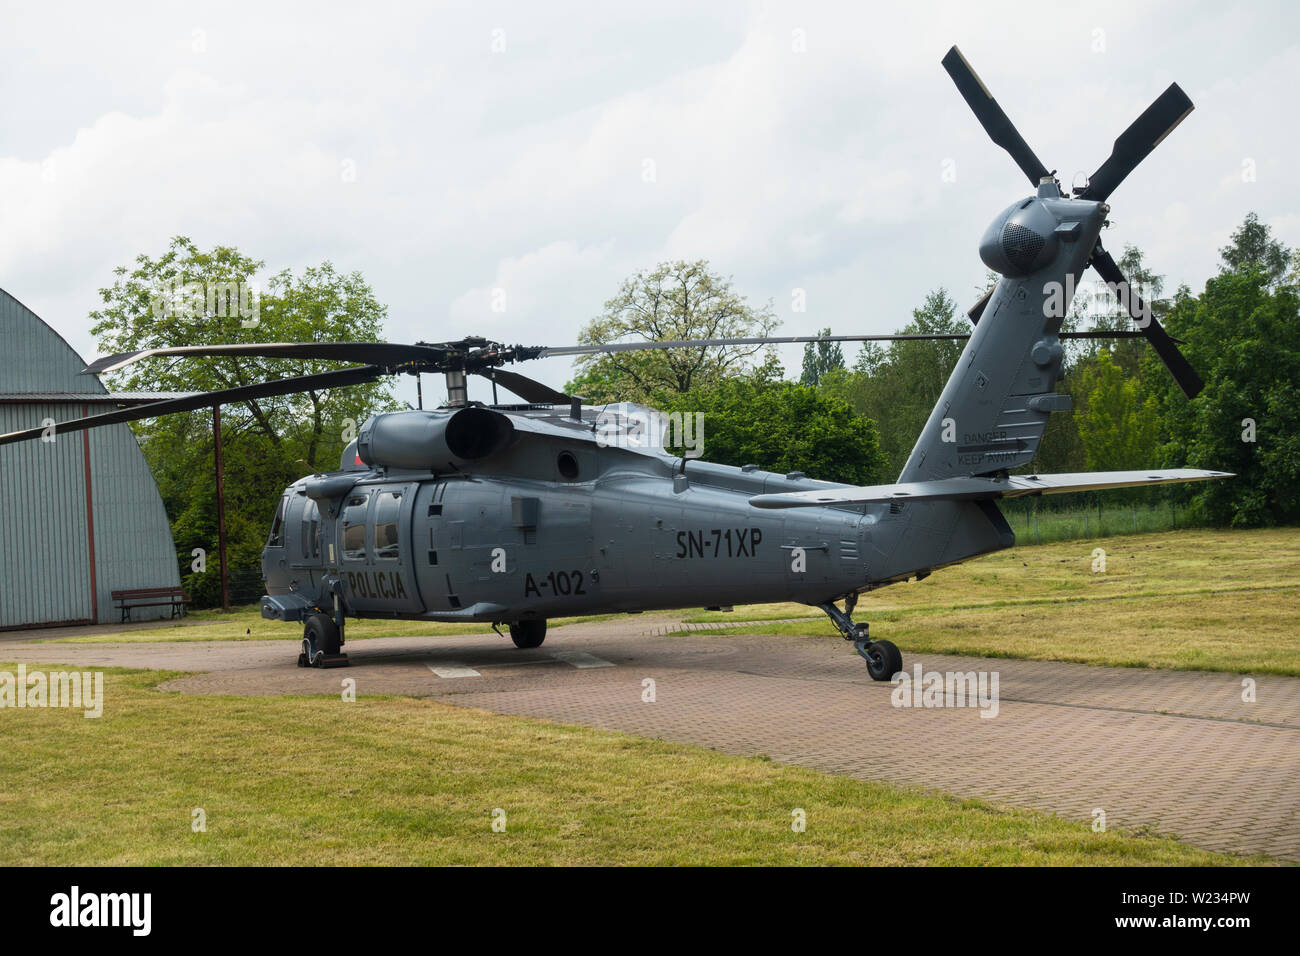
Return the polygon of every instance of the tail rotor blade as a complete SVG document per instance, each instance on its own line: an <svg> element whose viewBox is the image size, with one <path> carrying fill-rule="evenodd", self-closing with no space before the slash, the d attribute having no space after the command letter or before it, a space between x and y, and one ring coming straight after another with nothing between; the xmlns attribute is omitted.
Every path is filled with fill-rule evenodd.
<svg viewBox="0 0 1300 956"><path fill-rule="evenodd" d="M1192 101L1177 84L1173 82L1116 140L1111 154L1092 176L1086 189L1080 194L1081 198L1103 203L1118 186L1182 121L1194 108Z"/></svg>
<svg viewBox="0 0 1300 956"><path fill-rule="evenodd" d="M1172 375L1180 388L1189 399L1195 397L1204 387L1204 381L1179 350L1176 344L1151 313L1148 308L1131 288L1122 272L1110 253L1098 247L1093 256L1091 263L1104 280L1122 290L1120 299L1127 299L1128 311Z"/></svg>
<svg viewBox="0 0 1300 956"><path fill-rule="evenodd" d="M1035 187L1050 173L1029 147L1005 113L955 45L940 62L952 78L958 89L992 140L1008 152Z"/></svg>
<svg viewBox="0 0 1300 956"><path fill-rule="evenodd" d="M978 324L996 287L990 289L967 311L967 315L973 325Z"/></svg>

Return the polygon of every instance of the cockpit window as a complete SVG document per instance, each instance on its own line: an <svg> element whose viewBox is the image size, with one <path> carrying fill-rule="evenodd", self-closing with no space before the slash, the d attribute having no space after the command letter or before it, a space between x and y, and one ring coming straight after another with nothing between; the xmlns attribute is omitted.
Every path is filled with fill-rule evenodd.
<svg viewBox="0 0 1300 956"><path fill-rule="evenodd" d="M276 548L283 547L283 528L287 499L282 497L277 507L271 531L267 544L267 548Z"/></svg>

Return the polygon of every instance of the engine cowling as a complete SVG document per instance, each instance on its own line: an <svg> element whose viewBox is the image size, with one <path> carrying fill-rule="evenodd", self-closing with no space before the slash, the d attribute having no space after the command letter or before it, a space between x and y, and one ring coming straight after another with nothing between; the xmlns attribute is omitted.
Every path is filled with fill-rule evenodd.
<svg viewBox="0 0 1300 956"><path fill-rule="evenodd" d="M357 438L357 455L368 465L440 472L458 470L503 451L514 439L514 426L508 417L498 412L473 405L449 411L410 411L381 414L368 419L359 430Z"/></svg>

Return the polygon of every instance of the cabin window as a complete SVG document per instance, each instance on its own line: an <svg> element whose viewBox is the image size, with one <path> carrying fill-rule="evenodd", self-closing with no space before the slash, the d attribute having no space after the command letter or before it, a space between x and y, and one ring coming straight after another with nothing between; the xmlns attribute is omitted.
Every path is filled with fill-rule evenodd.
<svg viewBox="0 0 1300 956"><path fill-rule="evenodd" d="M401 492L381 492L376 500L374 523L374 545L376 558L396 560L399 556L398 520L400 509Z"/></svg>
<svg viewBox="0 0 1300 956"><path fill-rule="evenodd" d="M286 498L282 497L279 503L273 520L273 524L267 544L267 548L278 548L283 547L283 529L287 500Z"/></svg>
<svg viewBox="0 0 1300 956"><path fill-rule="evenodd" d="M318 535L319 525L319 512L317 502L309 498L303 510L302 523L302 557L309 559L319 557L320 552Z"/></svg>
<svg viewBox="0 0 1300 956"><path fill-rule="evenodd" d="M357 494L349 498L342 517L342 545L344 558L350 560L365 560L365 543L366 515L369 498L368 494Z"/></svg>

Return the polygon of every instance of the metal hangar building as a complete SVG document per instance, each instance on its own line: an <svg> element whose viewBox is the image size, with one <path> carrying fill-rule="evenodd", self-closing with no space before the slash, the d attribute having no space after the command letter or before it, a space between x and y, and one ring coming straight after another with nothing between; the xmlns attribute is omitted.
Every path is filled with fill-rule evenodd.
<svg viewBox="0 0 1300 956"><path fill-rule="evenodd" d="M113 590L180 586L178 561L162 499L130 426L121 424L20 443L0 447L0 630L24 627L117 622L121 614L111 597ZM86 364L52 328L4 290L0 290L0 434L116 409L124 402L136 403L142 396L110 394L95 376L78 374ZM169 616L171 609L165 606L133 609L132 621Z"/></svg>

